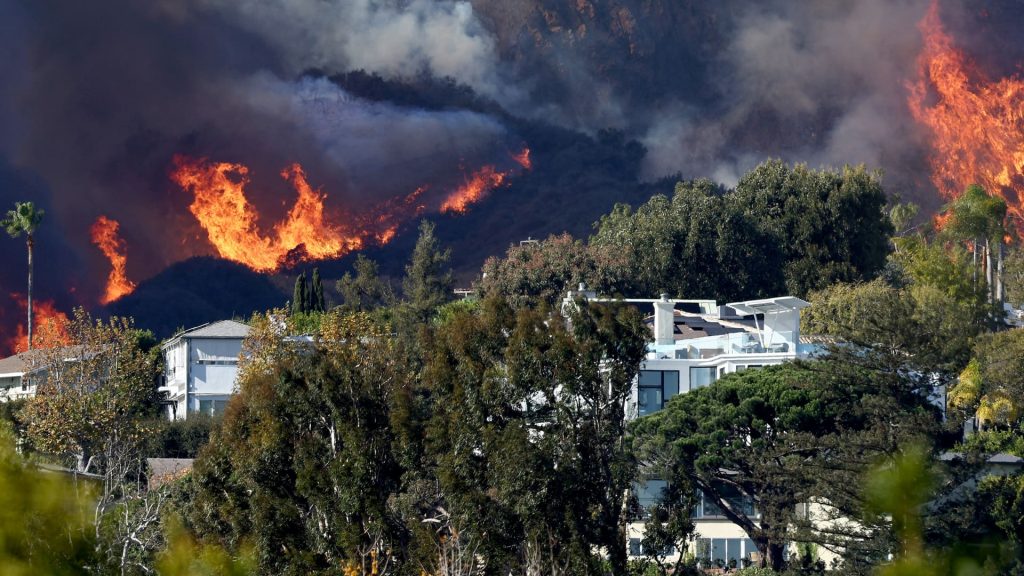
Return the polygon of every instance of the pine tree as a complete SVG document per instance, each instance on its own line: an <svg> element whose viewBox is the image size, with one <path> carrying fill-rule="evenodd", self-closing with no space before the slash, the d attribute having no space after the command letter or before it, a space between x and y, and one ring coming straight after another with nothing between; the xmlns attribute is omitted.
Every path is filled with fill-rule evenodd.
<svg viewBox="0 0 1024 576"><path fill-rule="evenodd" d="M441 250L439 241L434 234L434 224L424 220L420 226L420 235L409 263L406 267L406 276L403 282L403 290L406 301L416 317L421 321L426 320L435 309L449 300L453 284L453 275L451 269L447 267L450 257L450 250Z"/></svg>
<svg viewBox="0 0 1024 576"><path fill-rule="evenodd" d="M305 273L303 272L297 277L293 292L292 311L293 315L304 313L307 309L308 289L307 289Z"/></svg>
<svg viewBox="0 0 1024 576"><path fill-rule="evenodd" d="M312 301L310 307L312 311L321 312L326 312L326 307L322 282L318 268L314 268L312 278Z"/></svg>

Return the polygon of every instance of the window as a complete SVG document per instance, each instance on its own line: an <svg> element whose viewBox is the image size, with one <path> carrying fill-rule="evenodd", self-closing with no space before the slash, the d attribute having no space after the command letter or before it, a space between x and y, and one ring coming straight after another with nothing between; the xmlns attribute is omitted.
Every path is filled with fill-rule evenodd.
<svg viewBox="0 0 1024 576"><path fill-rule="evenodd" d="M662 409L667 399L679 394L679 371L673 371L640 370L638 381L638 408L640 417Z"/></svg>
<svg viewBox="0 0 1024 576"><path fill-rule="evenodd" d="M199 400L199 412L208 415L219 415L223 413L227 405L228 400L204 400Z"/></svg>
<svg viewBox="0 0 1024 576"><path fill-rule="evenodd" d="M649 517L651 507L655 506L660 500L667 486L667 482L663 480L651 479L634 484L634 489L638 504L642 512L642 516L645 518Z"/></svg>
<svg viewBox="0 0 1024 576"><path fill-rule="evenodd" d="M720 486L718 489L733 510L736 510L747 516L757 516L757 511L752 499L741 494L736 490L729 486ZM725 515L714 499L706 495L702 492L694 509L693 514L693 518L723 518Z"/></svg>
<svg viewBox="0 0 1024 576"><path fill-rule="evenodd" d="M645 551L642 543L642 539L638 538L629 538L629 556L643 556L648 555ZM666 557L675 555L676 551L675 546L669 545L658 555Z"/></svg>
<svg viewBox="0 0 1024 576"><path fill-rule="evenodd" d="M696 544L696 557L701 560L712 565L738 567L742 566L751 560L751 554L756 553L757 549L753 541L748 538L698 538Z"/></svg>
<svg viewBox="0 0 1024 576"><path fill-rule="evenodd" d="M691 390L707 386L717 380L717 371L716 367L690 367L690 388Z"/></svg>

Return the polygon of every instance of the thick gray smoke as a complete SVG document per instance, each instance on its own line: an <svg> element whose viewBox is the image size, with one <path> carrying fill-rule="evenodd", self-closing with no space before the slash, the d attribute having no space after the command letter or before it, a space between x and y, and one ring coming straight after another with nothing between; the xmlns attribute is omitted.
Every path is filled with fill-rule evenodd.
<svg viewBox="0 0 1024 576"><path fill-rule="evenodd" d="M179 153L247 164L253 172L251 199L272 218L286 209L295 193L276 174L297 160L335 208L353 211L405 193L424 183L452 181L467 167L493 160L521 142L508 116L436 104L433 110L366 100L305 72L315 69L329 76L359 70L392 79L450 78L493 104L478 107L593 134L610 126L645 144L644 176L712 177L729 185L767 156L830 166L861 162L886 171L886 181L895 192L925 182L921 133L907 114L905 82L913 78L921 40L916 27L930 0L878 0L803 2L795 0L696 2L669 0L153 0L0 2L0 211L19 199L36 200L48 210L42 255L56 265L41 267L41 284L52 298L73 285L78 300L91 305L102 283L107 264L88 240L88 228L100 213L120 221L129 247L128 274L138 281L185 257L210 251L187 208L189 198L167 179L172 157ZM952 23L1013 12L1010 0L986 0L984 10L962 0L942 0L942 10ZM0 295L17 290L22 284L21 243L2 241L4 262L13 262L0 275ZM953 33L970 47L990 38L963 25ZM991 30L1013 18L989 17ZM1010 46L1020 46L1017 36L1002 34Z"/></svg>
<svg viewBox="0 0 1024 576"><path fill-rule="evenodd" d="M129 276L140 280L185 257L208 251L187 208L190 198L167 179L173 154L181 153L246 164L253 170L250 198L271 221L289 206L295 193L277 175L289 163L302 162L312 183L327 192L333 208L354 213L427 183L444 182L506 150L503 124L489 116L467 111L430 111L369 102L352 96L327 80L303 78L300 71L315 65L333 73L361 67L387 74L455 74L483 91L495 66L488 54L488 36L476 32L469 5L416 2L405 8L379 8L373 3L341 2L317 13L318 3L215 4L108 0L100 3L48 2L0 5L0 75L0 171L34 184L0 191L5 210L16 199L33 199L47 208L46 231L57 243L40 252L42 258L57 258L64 264L51 282L40 282L56 293L76 284L83 303L90 303L102 284L107 264L89 240L89 225L101 214L119 220L129 247ZM20 287L22 271L15 265L0 278L2 292ZM4 241L4 252L21 249L15 243ZM351 47L366 41L362 52Z"/></svg>
<svg viewBox="0 0 1024 576"><path fill-rule="evenodd" d="M930 0L864 0L856 2L780 2L753 5L738 17L729 48L720 55L714 80L722 99L715 114L672 101L651 118L651 127L642 141L649 147L646 168L649 177L679 172L709 175L727 184L735 184L741 174L769 155L808 163L813 166L863 163L897 172L919 146L916 127L906 111L905 82L913 78L921 40L916 27Z"/></svg>

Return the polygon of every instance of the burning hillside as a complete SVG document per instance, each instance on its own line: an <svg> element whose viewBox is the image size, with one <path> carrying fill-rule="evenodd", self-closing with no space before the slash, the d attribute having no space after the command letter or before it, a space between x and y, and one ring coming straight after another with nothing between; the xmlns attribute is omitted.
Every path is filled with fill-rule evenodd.
<svg viewBox="0 0 1024 576"><path fill-rule="evenodd" d="M373 244L382 245L390 242L401 224L424 212L426 207L420 200L429 187L419 187L406 196L381 203L362 213L331 213L325 206L326 194L312 189L301 166L296 162L281 172L281 177L290 182L297 194L297 199L283 220L273 225L268 235L259 230L260 213L247 199L245 188L250 184L248 167L242 165L176 156L171 179L194 197L188 209L206 232L210 243L220 257L243 264L257 272L272 272L301 262L334 259ZM441 203L440 212L466 212L471 204L480 201L485 194L503 184L511 171L501 171L488 164L469 176L466 183L448 194ZM529 150L525 149L513 157L520 166L529 167Z"/></svg>

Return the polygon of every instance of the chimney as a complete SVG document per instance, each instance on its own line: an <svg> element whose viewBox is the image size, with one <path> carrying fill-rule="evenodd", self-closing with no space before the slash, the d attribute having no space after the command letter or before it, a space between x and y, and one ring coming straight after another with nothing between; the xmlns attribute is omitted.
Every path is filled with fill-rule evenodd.
<svg viewBox="0 0 1024 576"><path fill-rule="evenodd" d="M654 302L654 323L655 341L656 345L669 345L674 344L675 340L674 335L674 302L669 301L667 294L662 293L660 300Z"/></svg>

